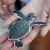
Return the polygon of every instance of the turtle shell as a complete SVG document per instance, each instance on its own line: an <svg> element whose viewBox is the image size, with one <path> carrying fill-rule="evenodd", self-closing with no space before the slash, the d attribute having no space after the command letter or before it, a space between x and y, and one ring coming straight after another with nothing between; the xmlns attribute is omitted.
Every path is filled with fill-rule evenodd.
<svg viewBox="0 0 50 50"><path fill-rule="evenodd" d="M13 40L17 39L15 40L22 38L28 34L26 33L28 33L30 28L30 24L25 20L22 19L22 20L17 21L16 23L12 25L9 31L9 39Z"/></svg>

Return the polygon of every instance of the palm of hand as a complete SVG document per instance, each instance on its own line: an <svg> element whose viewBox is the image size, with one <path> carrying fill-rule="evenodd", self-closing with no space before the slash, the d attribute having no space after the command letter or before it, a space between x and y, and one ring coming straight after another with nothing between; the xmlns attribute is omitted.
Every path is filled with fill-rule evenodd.
<svg viewBox="0 0 50 50"><path fill-rule="evenodd" d="M30 2L28 5L25 6L25 7L21 9L21 12L23 12L25 15L29 14L30 12L32 12L32 11L35 12L37 14L37 17L36 18L35 21L43 21L43 22L47 22L47 25L46 26L44 26L41 28L41 27L33 27L32 31L27 36L21 40L24 43L24 45L26 45L29 44L37 35L39 33L40 30L42 31L40 32L41 36L45 36L50 28L49 24L50 25L50 12L49 12L50 11L50 6L49 6L50 4L49 3L50 3L50 0L41 0L41 2L40 2L38 0L37 1L35 0L35 1L32 0L33 2ZM0 43L3 43L4 41L5 43L3 44L3 46L1 47L1 50L5 49L5 50L9 50L13 46L13 41L10 41L8 40L8 41L6 41L8 37L7 37L7 32L0 38ZM14 17L14 15L12 16L8 20L6 20L6 22L5 22L4 27L6 27L9 26L11 23L18 18ZM32 5L31 3L34 3L33 6ZM14 50L16 50L16 48L13 48ZM18 49L18 50L21 50L21 49ZM29 7L31 6L32 8ZM27 10L26 12L25 10ZM34 35L33 33L35 33ZM30 4L30 6L29 5ZM34 8L33 7L34 6ZM26 41L28 41L26 42ZM6 48L6 47L8 47ZM32 8L33 8L33 9ZM30 10L29 9L30 9ZM11 19L11 20L10 19ZM6 42L5 41L6 41Z"/></svg>

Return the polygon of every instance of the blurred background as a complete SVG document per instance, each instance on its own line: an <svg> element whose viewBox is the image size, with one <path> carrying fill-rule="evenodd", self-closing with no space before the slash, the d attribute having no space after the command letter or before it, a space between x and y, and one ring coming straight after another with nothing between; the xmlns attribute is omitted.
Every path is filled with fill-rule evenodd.
<svg viewBox="0 0 50 50"><path fill-rule="evenodd" d="M39 32L38 36L30 43L30 44L23 48L23 50L50 50L50 30L47 35L45 37L41 37ZM17 0L15 4L16 8L15 9L19 10L29 2L31 0L23 0L25 1L21 0L19 0L21 1ZM3 28L2 25L4 22L4 20L0 19L0 38L4 33L5 32L9 29L6 28Z"/></svg>

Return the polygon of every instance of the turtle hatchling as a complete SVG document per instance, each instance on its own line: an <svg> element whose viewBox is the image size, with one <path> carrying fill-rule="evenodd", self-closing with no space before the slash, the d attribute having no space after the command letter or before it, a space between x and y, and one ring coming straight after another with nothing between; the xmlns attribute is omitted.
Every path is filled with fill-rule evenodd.
<svg viewBox="0 0 50 50"><path fill-rule="evenodd" d="M23 46L23 42L21 42L21 39L25 37L32 29L32 26L36 25L39 26L46 24L45 22L34 22L35 16L35 14L34 13L30 13L27 17L21 12L17 11L15 11L11 14L17 15L15 16L19 18L19 19L20 20L16 21L13 23L12 24L9 29L8 40L14 40L14 46L18 48L22 47Z"/></svg>

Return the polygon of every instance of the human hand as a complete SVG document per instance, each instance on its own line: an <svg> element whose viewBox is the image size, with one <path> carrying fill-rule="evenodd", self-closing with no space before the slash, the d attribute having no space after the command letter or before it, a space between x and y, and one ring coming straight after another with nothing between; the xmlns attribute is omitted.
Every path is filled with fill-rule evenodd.
<svg viewBox="0 0 50 50"><path fill-rule="evenodd" d="M0 17L4 19L6 19L10 17L11 15L9 11L14 11L14 6L15 0L11 1L13 0L0 0ZM9 10L8 11L8 9L9 9Z"/></svg>
<svg viewBox="0 0 50 50"><path fill-rule="evenodd" d="M33 39L38 35L39 31L42 31L40 33L43 38L47 33L50 28L49 24L50 25L50 13L49 10L50 10L50 6L49 6L50 0L32 0L32 1L30 1L30 3L27 4L26 6L21 9L20 11L27 16L30 13L34 12L36 14L36 18L35 21L43 21L43 22L47 22L47 25L42 27L34 26L30 33L25 37L21 40L24 43L24 46L25 46L31 42L32 42ZM1 50L3 50L5 48L5 50L9 50L13 46L13 41L9 41L10 40L6 41L7 39L6 39L6 36L5 38L4 41L3 40L1 37L0 39L2 39L0 42L1 43L1 41L3 42L6 41L5 44L1 47ZM9 19L6 20L6 22L4 23L4 27L6 27L9 26L13 21L17 20L18 18L15 17L15 15L12 15ZM19 49L13 48L14 50L18 50ZM3 34L7 36L7 34ZM4 38L4 36L2 36ZM28 10L26 11L26 10ZM35 33L33 34L33 33ZM9 38L7 37L7 38ZM6 47L7 46L7 48ZM6 40L5 39L6 39ZM19 50L20 50L20 49Z"/></svg>

